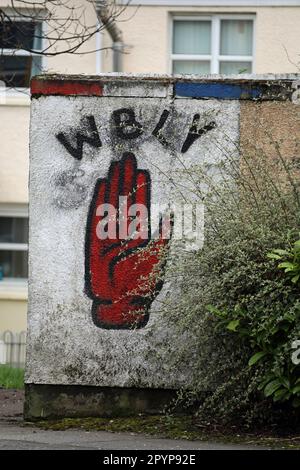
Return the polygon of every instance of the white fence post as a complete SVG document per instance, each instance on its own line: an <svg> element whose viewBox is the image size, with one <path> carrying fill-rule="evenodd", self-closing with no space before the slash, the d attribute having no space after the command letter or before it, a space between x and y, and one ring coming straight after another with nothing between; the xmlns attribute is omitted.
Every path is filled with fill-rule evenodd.
<svg viewBox="0 0 300 470"><path fill-rule="evenodd" d="M26 332L14 333L8 330L0 334L0 364L6 364L12 367L18 367L23 368L25 364L26 344Z"/></svg>
<svg viewBox="0 0 300 470"><path fill-rule="evenodd" d="M4 342L5 341L0 340L0 364L6 364L6 346Z"/></svg>

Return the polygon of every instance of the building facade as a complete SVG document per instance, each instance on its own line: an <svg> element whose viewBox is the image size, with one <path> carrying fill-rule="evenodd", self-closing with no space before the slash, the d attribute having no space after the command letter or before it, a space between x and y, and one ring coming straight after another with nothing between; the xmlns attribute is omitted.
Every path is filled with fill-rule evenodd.
<svg viewBox="0 0 300 470"><path fill-rule="evenodd" d="M44 71L73 74L98 74L102 72L121 71L128 73L192 74L291 73L299 71L298 64L300 57L300 0L218 0L131 0L130 5L126 7L116 19L116 26L119 32L117 42L108 30L96 34L83 44L77 54L65 54L48 57L32 54L22 49L22 45L13 24L9 27L9 41L6 29L0 26L0 116L1 123L0 168L0 331L11 330L17 332L26 329L27 294L28 216L28 134L30 114L29 82L31 76ZM42 21L32 23L27 19L26 49L31 44L35 50L45 46L38 42L43 35L38 33L45 27ZM99 20L95 7L102 2L73 1L76 7L84 6L84 19L90 25L95 25ZM0 0L0 9L9 11L10 1ZM22 17L15 18L16 22L25 21Z"/></svg>

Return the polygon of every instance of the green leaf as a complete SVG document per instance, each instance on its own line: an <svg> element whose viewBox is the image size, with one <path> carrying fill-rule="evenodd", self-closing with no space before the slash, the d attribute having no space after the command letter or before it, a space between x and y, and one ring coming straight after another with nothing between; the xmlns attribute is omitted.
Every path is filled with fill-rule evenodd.
<svg viewBox="0 0 300 470"><path fill-rule="evenodd" d="M239 326L240 320L233 320L228 323L227 328L228 330L233 331L235 332L238 326Z"/></svg>
<svg viewBox="0 0 300 470"><path fill-rule="evenodd" d="M290 396L290 392L284 388L279 388L274 394L273 400L274 402L281 401L281 400L285 399Z"/></svg>
<svg viewBox="0 0 300 470"><path fill-rule="evenodd" d="M267 397L271 396L275 391L279 389L282 385L281 381L277 379L275 379L267 384L264 390L264 395Z"/></svg>
<svg viewBox="0 0 300 470"><path fill-rule="evenodd" d="M279 255L274 253L267 253L267 258L271 259L278 260L282 259L282 256Z"/></svg>
<svg viewBox="0 0 300 470"><path fill-rule="evenodd" d="M286 250L280 249L275 249L270 253L274 253L282 256L289 256L290 254L290 252Z"/></svg>
<svg viewBox="0 0 300 470"><path fill-rule="evenodd" d="M207 305L206 307L209 312L221 318L227 317L226 316L226 312L221 311L212 305Z"/></svg>
<svg viewBox="0 0 300 470"><path fill-rule="evenodd" d="M300 385L298 385L292 388L292 392L293 394L297 394L300 393Z"/></svg>
<svg viewBox="0 0 300 470"><path fill-rule="evenodd" d="M249 366L253 366L255 364L265 356L267 355L267 352L263 351L261 351L256 353L249 359L248 364Z"/></svg>
<svg viewBox="0 0 300 470"><path fill-rule="evenodd" d="M294 270L296 266L292 263L290 262L285 261L287 262L280 263L278 266L278 268L285 268L289 270Z"/></svg>
<svg viewBox="0 0 300 470"><path fill-rule="evenodd" d="M291 385L289 379L287 377L282 376L280 377L281 383L287 388L285 389L290 389Z"/></svg>
<svg viewBox="0 0 300 470"><path fill-rule="evenodd" d="M274 374L270 374L261 381L263 382L260 382L258 386L258 390L263 390L266 385L274 378Z"/></svg>
<svg viewBox="0 0 300 470"><path fill-rule="evenodd" d="M291 281L294 283L297 283L300 277L299 273L298 275L292 277Z"/></svg>

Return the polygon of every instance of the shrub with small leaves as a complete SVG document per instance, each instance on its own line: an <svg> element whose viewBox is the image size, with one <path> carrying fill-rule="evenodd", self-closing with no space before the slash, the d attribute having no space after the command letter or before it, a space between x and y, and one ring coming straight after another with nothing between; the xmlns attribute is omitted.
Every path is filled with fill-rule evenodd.
<svg viewBox="0 0 300 470"><path fill-rule="evenodd" d="M174 366L183 361L192 361L193 384L185 393L186 400L201 399L198 415L204 420L222 422L236 421L240 424L260 424L300 418L295 407L299 406L300 366L292 362L292 343L300 338L300 242L294 235L300 232L300 205L299 180L276 146L277 158L272 163L258 150L254 160L243 155L243 164L247 171L241 171L240 162L229 158L227 163L221 170L221 178L208 180L206 169L200 166L193 168L193 184L199 182L198 189L194 190L194 196L205 202L205 240L203 249L172 261L169 267L169 278L173 276L177 291L182 293L175 298L165 299L160 307L168 320L187 341L178 341L177 354L173 356ZM201 190L205 182L205 193Z"/></svg>

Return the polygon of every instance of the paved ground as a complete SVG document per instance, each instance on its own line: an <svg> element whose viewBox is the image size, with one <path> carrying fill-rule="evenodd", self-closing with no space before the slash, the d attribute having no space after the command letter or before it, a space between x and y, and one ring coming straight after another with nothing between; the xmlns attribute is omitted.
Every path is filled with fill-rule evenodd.
<svg viewBox="0 0 300 470"><path fill-rule="evenodd" d="M201 450L215 450L220 449L225 450L246 448L251 450L251 447L201 442L155 438L131 433L113 433L101 431L95 431L89 432L78 430L55 431L38 429L33 426L24 425L22 420L23 398L23 392L19 391L9 391L0 389L0 450L21 450L25 449L30 450L77 450L81 449L90 450Z"/></svg>
<svg viewBox="0 0 300 470"><path fill-rule="evenodd" d="M23 412L24 391L18 390L7 390L0 387L0 420L3 419L21 417Z"/></svg>
<svg viewBox="0 0 300 470"><path fill-rule="evenodd" d="M79 450L79 449L92 450L195 450L239 449L243 447L193 441L195 442L180 440L162 439L127 433L112 433L100 431L94 432L87 432L79 430L54 431L35 429L31 427L23 427L17 423L0 422L0 450L9 449L19 450L23 449L40 450Z"/></svg>

